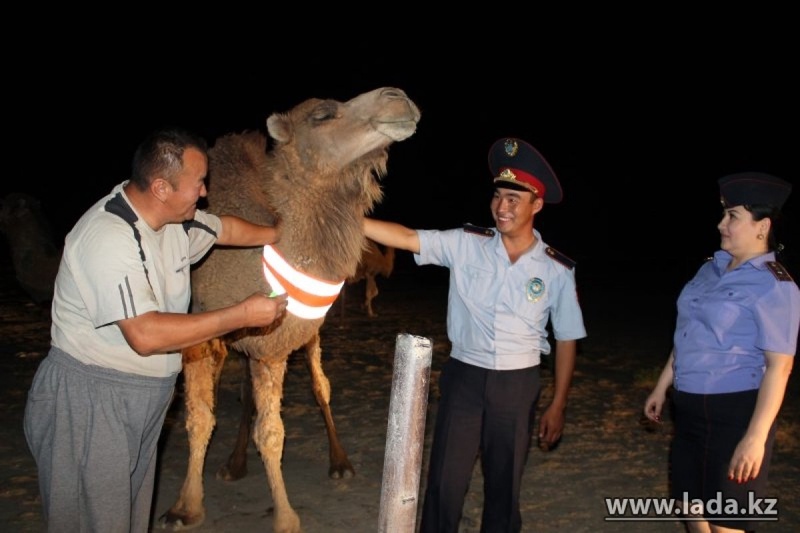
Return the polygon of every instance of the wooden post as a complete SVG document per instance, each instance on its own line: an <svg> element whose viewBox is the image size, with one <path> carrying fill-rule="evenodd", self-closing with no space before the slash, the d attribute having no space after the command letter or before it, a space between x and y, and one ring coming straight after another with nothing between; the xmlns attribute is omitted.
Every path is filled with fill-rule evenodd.
<svg viewBox="0 0 800 533"><path fill-rule="evenodd" d="M389 412L379 516L379 533L413 533L415 529L421 467L424 444L426 416L432 354L432 343L430 339L406 334L399 334L396 341L393 376Z"/></svg>

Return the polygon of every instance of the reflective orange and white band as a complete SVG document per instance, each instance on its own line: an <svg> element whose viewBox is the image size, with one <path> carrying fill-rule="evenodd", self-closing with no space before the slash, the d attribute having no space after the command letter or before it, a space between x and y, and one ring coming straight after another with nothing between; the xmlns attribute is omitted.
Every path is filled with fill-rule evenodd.
<svg viewBox="0 0 800 533"><path fill-rule="evenodd" d="M298 317L306 319L316 319L324 316L338 296L345 281L331 282L310 276L295 269L283 258L277 250L270 245L265 245L262 260L264 273L266 280L274 292L279 294L288 293L287 310Z"/></svg>

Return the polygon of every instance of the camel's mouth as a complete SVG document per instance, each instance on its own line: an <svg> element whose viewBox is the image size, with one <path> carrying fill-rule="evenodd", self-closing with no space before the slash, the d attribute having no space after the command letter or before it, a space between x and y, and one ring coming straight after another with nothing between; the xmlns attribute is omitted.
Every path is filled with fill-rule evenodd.
<svg viewBox="0 0 800 533"><path fill-rule="evenodd" d="M390 138L394 141L398 142L406 139L415 133L417 124L417 120L411 119L405 120L383 121L376 121L375 126L376 130Z"/></svg>

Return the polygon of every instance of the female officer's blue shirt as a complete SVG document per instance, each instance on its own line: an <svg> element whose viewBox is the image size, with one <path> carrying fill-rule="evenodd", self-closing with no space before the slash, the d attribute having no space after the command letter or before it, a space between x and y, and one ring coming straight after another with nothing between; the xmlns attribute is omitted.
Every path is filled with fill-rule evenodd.
<svg viewBox="0 0 800 533"><path fill-rule="evenodd" d="M678 312L674 340L674 386L678 391L702 394L716 394L758 389L765 371L765 351L794 355L796 351L800 321L800 289L775 261L774 253L768 253L750 260L729 271L725 271L733 256L721 249L706 263L683 289L677 301Z"/></svg>
<svg viewBox="0 0 800 533"><path fill-rule="evenodd" d="M535 229L536 244L512 264L496 229L491 236L453 229L444 231L419 229L420 252L414 256L417 265L434 264L450 268L447 324L448 336L452 344L451 357L472 365L495 370L514 370L539 365L541 355L550 353L546 327L550 318L555 340L575 340L587 336L577 296L574 271L546 254L547 246Z"/></svg>

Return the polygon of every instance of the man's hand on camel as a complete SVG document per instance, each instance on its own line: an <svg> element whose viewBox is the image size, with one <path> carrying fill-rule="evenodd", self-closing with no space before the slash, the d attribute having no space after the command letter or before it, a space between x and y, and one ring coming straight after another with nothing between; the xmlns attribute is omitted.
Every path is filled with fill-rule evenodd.
<svg viewBox="0 0 800 533"><path fill-rule="evenodd" d="M288 294L283 294L271 296L263 292L258 292L253 294L243 302L246 310L249 326L254 327L267 326L286 312Z"/></svg>

